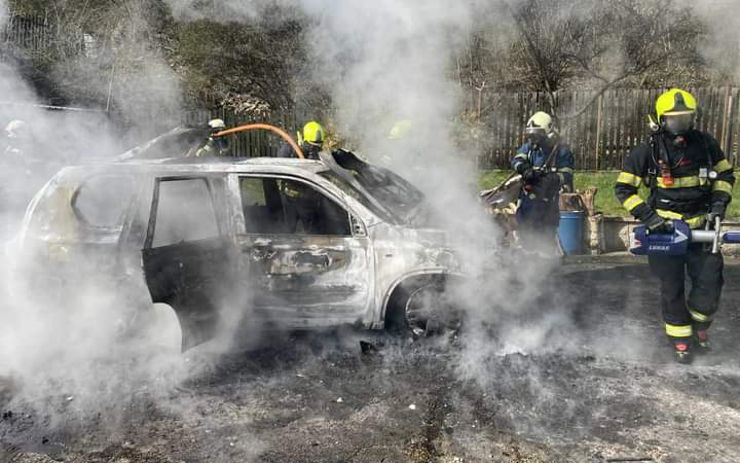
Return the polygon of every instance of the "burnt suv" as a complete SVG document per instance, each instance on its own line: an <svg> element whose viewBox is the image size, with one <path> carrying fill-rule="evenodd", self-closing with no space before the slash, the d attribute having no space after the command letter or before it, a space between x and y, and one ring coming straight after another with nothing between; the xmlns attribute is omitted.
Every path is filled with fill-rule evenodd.
<svg viewBox="0 0 740 464"><path fill-rule="evenodd" d="M444 286L459 271L455 254L447 247L444 231L428 226L423 194L392 171L369 165L348 151L322 152L320 160L268 158L210 160L138 160L64 168L39 192L28 207L19 242L48 273L57 275L56 285L71 288L77 276L96 274L108 285L139 293L150 308L151 302L168 304L177 315L182 333L183 350L214 337L219 326L236 322L224 317L230 307L244 309L246 322L274 323L282 327L300 329L352 324L370 328L397 327L419 334L429 329L433 316L438 319Z"/></svg>

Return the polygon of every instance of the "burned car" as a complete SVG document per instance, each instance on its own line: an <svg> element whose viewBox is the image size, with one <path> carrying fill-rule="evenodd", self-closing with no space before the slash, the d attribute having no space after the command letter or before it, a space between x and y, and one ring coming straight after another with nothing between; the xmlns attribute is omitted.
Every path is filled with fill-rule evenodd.
<svg viewBox="0 0 740 464"><path fill-rule="evenodd" d="M29 206L20 237L21 246L35 255L33 260L65 281L58 285L71 287L85 261L95 274L112 276L105 283L145 295L146 302L165 303L173 309L180 323L183 350L211 339L222 324L267 323L294 330L350 324L376 329L391 327L421 334L444 317L441 297L447 284L459 271L456 255L447 247L445 233L427 224L423 194L392 171L369 165L350 152L340 150L322 154L320 160L269 158L203 160L199 159L139 160L64 168L39 192ZM238 321L224 317L229 308L243 308L244 320Z"/></svg>

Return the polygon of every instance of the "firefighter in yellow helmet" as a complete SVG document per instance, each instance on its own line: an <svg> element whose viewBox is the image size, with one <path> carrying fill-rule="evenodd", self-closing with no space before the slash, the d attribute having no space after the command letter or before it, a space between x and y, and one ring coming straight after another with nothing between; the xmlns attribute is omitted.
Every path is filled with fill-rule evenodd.
<svg viewBox="0 0 740 464"><path fill-rule="evenodd" d="M309 121L304 125L302 133L298 133L298 143L301 148L306 159L318 159L320 150L321 152L325 138L325 132L321 124L315 121ZM278 157L285 158L289 158L297 156L289 144L283 143L280 148L278 153Z"/></svg>
<svg viewBox="0 0 740 464"><path fill-rule="evenodd" d="M413 125L412 120L408 119L396 121L389 132L388 137L389 140L400 140L406 138L411 132Z"/></svg>
<svg viewBox="0 0 740 464"><path fill-rule="evenodd" d="M427 151L430 147L430 142L433 130L432 126L419 117L419 119L399 119L395 120L387 133L385 141L382 145L382 149L378 150L380 156L372 161L379 165L400 173L414 184L425 185L429 180Z"/></svg>
<svg viewBox="0 0 740 464"><path fill-rule="evenodd" d="M306 233L316 233L323 227L321 223L322 200L323 196L319 194L312 188L305 184L291 181L280 181L280 188L284 201L286 221L291 233L297 232L299 227ZM298 133L298 144L303 152L305 159L318 159L325 140L325 133L323 128L317 121L309 121L303 126L303 131ZM292 158L297 156L292 147L287 143L282 143L278 153L278 157L285 158Z"/></svg>
<svg viewBox="0 0 740 464"><path fill-rule="evenodd" d="M415 143L416 139L413 128L413 123L411 119L401 119L394 122L387 134L386 141L381 151L379 149L380 157L374 161L382 166L387 167L393 166L396 169L401 169L408 175L411 171L415 171L422 168L423 164L419 155L419 146Z"/></svg>
<svg viewBox="0 0 740 464"><path fill-rule="evenodd" d="M643 222L652 233L673 232L675 220L683 220L693 229L715 226L717 218L722 219L729 204L735 179L732 166L725 157L717 141L711 134L693 128L698 103L688 91L672 88L658 97L655 107L657 120L651 121L654 131L646 142L634 149L625 161L615 187L615 194L627 211ZM649 256L649 263L652 271L660 281L662 310L666 334L673 343L676 360L682 363L690 363L693 351L710 349L707 331L718 308L723 281L723 259L720 253L714 254L702 244L690 244L687 254L680 256ZM651 191L646 201L638 195L638 188L643 185ZM684 284L687 272L692 282L687 298Z"/></svg>

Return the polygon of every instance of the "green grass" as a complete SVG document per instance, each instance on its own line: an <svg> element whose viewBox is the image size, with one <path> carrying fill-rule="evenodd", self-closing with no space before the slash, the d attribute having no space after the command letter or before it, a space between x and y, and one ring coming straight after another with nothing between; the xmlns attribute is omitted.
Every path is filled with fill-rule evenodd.
<svg viewBox="0 0 740 464"><path fill-rule="evenodd" d="M576 190L584 191L588 186L594 186L598 188L595 200L597 210L605 214L610 215L628 216L628 214L617 200L614 194L614 186L619 172L609 171L607 172L575 172L574 182ZM481 189L488 189L496 186L512 173L510 171L493 170L491 171L481 171L478 182ZM740 188L733 190L733 201L728 208L727 217L740 218ZM647 198L647 193L646 189L642 188L640 193L643 198ZM740 172L736 172L736 177L740 177Z"/></svg>

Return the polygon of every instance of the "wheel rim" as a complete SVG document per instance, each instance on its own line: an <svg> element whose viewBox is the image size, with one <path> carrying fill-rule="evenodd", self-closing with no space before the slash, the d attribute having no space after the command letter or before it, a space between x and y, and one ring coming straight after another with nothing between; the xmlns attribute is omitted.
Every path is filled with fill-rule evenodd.
<svg viewBox="0 0 740 464"><path fill-rule="evenodd" d="M423 336L433 327L438 327L441 320L442 295L430 286L426 286L414 290L409 296L405 304L404 313L406 323L411 332L416 336Z"/></svg>

